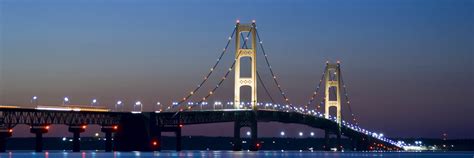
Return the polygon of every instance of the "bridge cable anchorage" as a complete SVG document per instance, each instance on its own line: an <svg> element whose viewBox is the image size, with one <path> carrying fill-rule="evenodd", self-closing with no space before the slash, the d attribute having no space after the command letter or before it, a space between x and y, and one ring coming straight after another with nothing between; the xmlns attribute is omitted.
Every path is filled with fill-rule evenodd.
<svg viewBox="0 0 474 158"><path fill-rule="evenodd" d="M202 100L197 103L199 104L194 104L190 106L185 110L188 110L194 107L194 106L202 104L202 102L206 101L209 97L213 95L216 90L222 85L223 81L227 79L228 76L233 69L237 60L237 58L235 58L232 64L225 74L214 88L211 90L209 92L206 96L202 98ZM247 40L250 35L251 32L253 28L252 26L248 34L247 33L247 37L244 42L244 46L248 40ZM179 112L185 109L180 109L175 115ZM239 52L239 56L240 54L242 52ZM238 55L237 56L238 58Z"/></svg>
<svg viewBox="0 0 474 158"><path fill-rule="evenodd" d="M348 106L348 108L351 114L352 120L355 124L357 127L358 123L358 122L355 116L355 115L352 110L349 98L347 89L342 76L342 73L339 74L341 82L343 86L344 94L347 102L346 102Z"/></svg>
<svg viewBox="0 0 474 158"><path fill-rule="evenodd" d="M221 60L223 56L227 50L231 41L233 38L235 34L237 27L235 27L233 31L229 37L225 47L222 51L217 60L215 64L212 66L210 70L204 78L197 87L193 90L185 97L180 101L178 103L176 106L177 107L194 95L206 82L214 71L215 68L217 67ZM164 109L166 110L170 109L172 105L171 105L167 107L169 108Z"/></svg>
<svg viewBox="0 0 474 158"><path fill-rule="evenodd" d="M258 30L256 28L256 32L260 47L262 50L263 55L264 55L267 66L268 67L271 74L274 82L278 89L285 102L293 109L296 109L291 103L286 95L286 93L282 90L281 86L278 81L276 76L269 62L267 55L263 46L263 42L260 37Z"/></svg>
<svg viewBox="0 0 474 158"><path fill-rule="evenodd" d="M309 100L306 105L305 108L308 108L316 98L319 93L319 90L323 81L324 78L327 72L326 73L326 68L328 64L329 63L326 63L326 67L325 67L323 72L322 75L321 79L320 79L318 84ZM316 110L319 110L321 107L318 105L316 108Z"/></svg>

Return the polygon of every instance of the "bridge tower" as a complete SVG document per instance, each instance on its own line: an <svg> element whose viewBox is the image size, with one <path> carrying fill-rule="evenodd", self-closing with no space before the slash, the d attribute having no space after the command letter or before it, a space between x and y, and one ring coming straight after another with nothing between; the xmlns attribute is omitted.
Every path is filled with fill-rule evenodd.
<svg viewBox="0 0 474 158"><path fill-rule="evenodd" d="M341 113L341 85L340 75L341 71L340 70L340 64L339 60L336 64L330 63L328 61L326 68L325 73L326 71L325 80L325 119L329 119L330 110L331 106L336 108L336 120L340 127L342 122ZM335 93L336 100L331 100L330 96L334 95L334 91ZM333 94L331 94L331 89L334 89Z"/></svg>
<svg viewBox="0 0 474 158"><path fill-rule="evenodd" d="M238 113L235 114L236 121L234 123L234 139L233 150L238 151L242 150L242 141L240 135L240 129L243 127L251 127L251 143L250 150L255 151L259 149L260 145L257 134L258 133L257 124L257 69L256 65L257 47L257 38L255 20L250 24L241 24L237 20L236 29L236 35L235 70L234 93L234 109L240 109L241 101L240 91L241 87L247 86L251 88L251 106L253 111L242 115ZM241 77L241 59L249 57L251 61L251 69L250 76ZM242 37L241 34L243 32L247 32L249 34L245 37ZM244 39L242 44L242 38ZM251 36L249 40L250 34Z"/></svg>
<svg viewBox="0 0 474 158"><path fill-rule="evenodd" d="M257 73L256 64L256 58L257 46L256 42L257 40L256 33L255 22L252 22L252 24L240 24L238 21L236 27L236 45L235 70L234 93L234 109L240 109L240 88L244 86L249 86L251 89L251 104L253 110L257 110L257 81L256 77ZM241 59L245 57L250 58L251 62L251 77L241 77L241 73L240 69L241 63ZM249 32L251 35L251 47L249 48L246 47L248 41L248 37L244 37L244 48L241 43L242 37L240 36L241 32Z"/></svg>

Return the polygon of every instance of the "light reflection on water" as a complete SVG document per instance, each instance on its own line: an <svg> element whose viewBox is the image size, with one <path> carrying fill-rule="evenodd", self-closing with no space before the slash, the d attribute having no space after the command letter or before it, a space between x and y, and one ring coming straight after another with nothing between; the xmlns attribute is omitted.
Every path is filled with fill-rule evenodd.
<svg viewBox="0 0 474 158"><path fill-rule="evenodd" d="M87 151L75 153L59 151L52 151L40 153L21 151L13 151L15 152L1 153L0 158L74 158L125 158L148 157L211 157L218 158L222 157L231 158L257 158L270 157L281 158L285 157L296 158L311 158L315 157L332 158L344 158L367 157L376 157L399 158L401 157L406 158L439 158L443 157L462 158L474 158L474 152L395 152L391 153L387 152L382 153L378 152L317 152L281 151L263 151L255 152L243 151L239 152L229 151L188 151L176 152L172 151L152 152L116 152L110 153L91 151Z"/></svg>

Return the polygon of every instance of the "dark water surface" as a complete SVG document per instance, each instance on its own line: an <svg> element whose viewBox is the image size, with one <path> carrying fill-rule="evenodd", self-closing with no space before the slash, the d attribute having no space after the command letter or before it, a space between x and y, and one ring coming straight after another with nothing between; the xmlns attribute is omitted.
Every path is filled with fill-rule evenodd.
<svg viewBox="0 0 474 158"><path fill-rule="evenodd" d="M285 157L294 158L312 158L316 157L327 158L346 158L369 157L405 158L439 158L443 157L456 158L474 158L474 152L389 152L335 152L320 152L278 151L265 151L253 152L243 151L239 152L227 151L188 151L176 152L172 151L152 152L119 152L109 153L90 151L86 151L77 153L57 151L53 151L41 153L28 152L22 151L12 151L14 152L1 153L0 158L123 158L146 157L206 157L245 158L255 158L272 157L281 158Z"/></svg>

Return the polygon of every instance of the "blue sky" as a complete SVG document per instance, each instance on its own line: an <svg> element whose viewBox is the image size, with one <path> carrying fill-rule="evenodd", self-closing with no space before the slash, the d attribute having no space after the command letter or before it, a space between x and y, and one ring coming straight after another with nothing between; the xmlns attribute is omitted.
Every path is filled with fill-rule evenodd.
<svg viewBox="0 0 474 158"><path fill-rule="evenodd" d="M201 1L103 0L99 1L85 0L0 0L0 104L28 105L30 96L39 95L43 104L60 104L62 97L69 96L75 104L88 104L92 98L98 98L103 105L112 105L118 99L124 100L130 105L137 100L142 100L148 110L158 100L164 103L179 99L197 85L218 56L234 26L236 18L245 23L255 19L274 70L278 75L287 94L295 104L305 104L320 77L325 61L342 61L343 72L351 97L352 106L362 125L370 129L385 131L386 135L407 137L413 136L439 137L444 132L462 138L474 138L467 124L472 124L474 108L471 98L474 94L473 74L474 70L474 2L470 0L383 0L336 1L328 0L307 1L303 0L289 1L246 0L242 1ZM228 52L214 77L218 79L231 63L233 52ZM227 81L217 97L230 100L232 89L232 81ZM261 56L258 60L258 66L269 86L271 80ZM212 80L202 95L217 81ZM216 131L213 135L223 135ZM274 129L282 127L277 124Z"/></svg>

